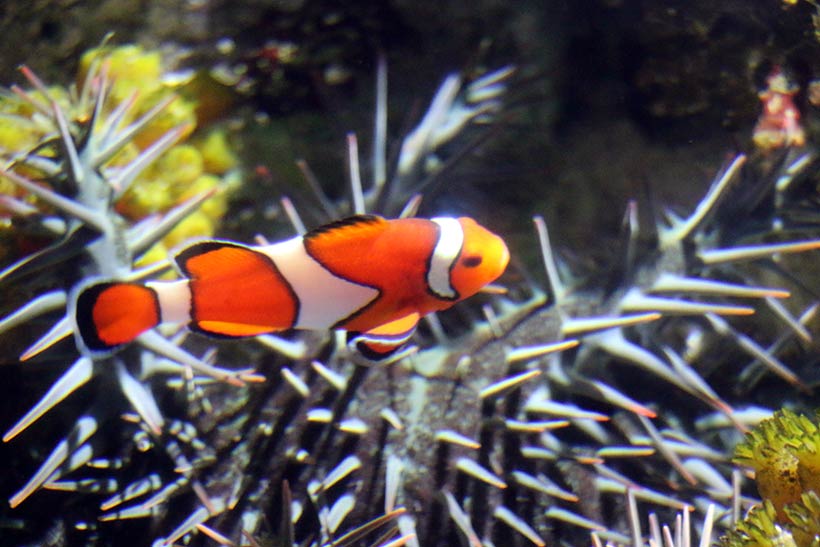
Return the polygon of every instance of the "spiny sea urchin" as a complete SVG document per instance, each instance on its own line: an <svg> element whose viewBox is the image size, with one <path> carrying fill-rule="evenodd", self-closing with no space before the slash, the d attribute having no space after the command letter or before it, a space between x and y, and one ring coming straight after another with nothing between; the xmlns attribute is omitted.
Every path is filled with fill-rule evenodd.
<svg viewBox="0 0 820 547"><path fill-rule="evenodd" d="M270 380L256 390L201 378L208 375L234 383L258 378L246 370L224 370L181 349L154 331L124 352L104 359L79 358L7 436L12 437L86 382L95 391L90 409L24 488L12 497L15 505L40 488L110 494L102 503L103 521L150 515L162 521L158 543L171 543L197 529L239 542L243 531L262 542L271 537L283 544L447 545L456 543L521 545L587 541L588 531L614 543L641 543L632 504L671 513L714 505L721 525L736 517L740 498L728 452L746 426L782 403L790 385L806 391L798 363L816 356L805 324L814 317L816 292L784 255L818 248L813 154L807 150L772 164L735 159L690 216L646 225L636 205L627 207L622 260L583 285L559 275L543 219L535 219L548 279L546 289L528 286L485 302L482 315L432 320L420 351L382 369L361 367L343 344L328 346L307 334L294 339L262 337L278 354L264 353L247 344L238 349ZM178 136L173 128L122 169L106 174L105 157L151 116L121 127L127 104L106 106L107 77L100 67L92 71L82 94L88 116L66 116L61 107L47 104L38 110L56 138L15 158L14 164L37 169L51 189L44 190L13 169L6 176L61 212L62 220L34 223L66 236L55 246L6 270L8 283L44 264L61 264L71 273L65 283L3 319L4 330L65 306L77 281L99 273L135 279L155 272L135 270L131 259L193 208L202 196L134 231L110 207L132 176ZM382 135L374 157L372 186L361 192L355 137L350 138L353 197L349 211L392 211L421 188L440 144L473 120L496 109L502 70L463 88L458 77L447 80L421 124L406 138L393 175L388 177ZM35 349L45 351L54 339L71 335L71 325L62 319ZM98 511L87 504L70 515L92 529ZM745 363L738 383L723 376L732 361ZM191 423L168 420L160 410L176 406ZM759 371L780 377L777 389L765 389ZM128 471L94 471L90 464L128 467ZM345 209L321 197L329 216ZM763 318L758 324L741 319L757 309ZM101 543L117 534L97 525ZM419 202L413 198L403 214L413 214ZM378 528L395 520L400 532ZM791 294L793 310L777 301ZM121 411L137 412L124 426ZM176 391L157 390L162 383L181 388ZM129 438L125 450L111 447Z"/></svg>
<svg viewBox="0 0 820 547"><path fill-rule="evenodd" d="M216 536L203 522L229 508L254 502L246 481L236 479L235 472L259 461L242 460L260 447L247 437L254 432L264 447L278 448L268 437L282 434L273 423L258 429L251 420L259 417L244 384L261 379L249 369L229 370L211 364L213 352L200 359L180 346L185 336L148 332L129 348L112 356L81 352L33 407L7 431L5 443L21 442L31 426L66 398L76 400L78 393L87 397L71 430L47 455L34 451L35 458L44 460L23 487L10 496L10 525L23 541L45 531L53 537L45 542L62 542L72 524L81 536L105 543L122 534L124 524L110 529L96 523L170 514L157 543L170 544L198 528ZM36 91L14 88L8 98L18 104L17 122L42 124L42 136L35 145L11 151L1 175L22 190L19 196L34 196L40 201L35 207L10 194L4 197L5 207L37 228L52 232L52 244L7 266L0 275L5 286L42 275L49 287L0 320L0 333L56 315L56 323L21 356L23 360L52 355L58 359L73 331L72 310L78 287L99 276L135 281L159 273L168 266L164 261L139 270L134 261L182 220L188 218L213 192L201 192L168 212L129 222L116 208L139 174L190 130L186 125L173 127L149 140L135 156L122 162L122 152L164 113L171 100L161 100L144 114L132 116L136 95L112 100L108 61L94 59L81 87L62 103L29 70L23 70ZM370 192L356 192L352 210L361 211L379 201L391 203L416 187L407 179L431 173L433 153L466 125L497 108L498 84L510 74L506 69L462 88L458 78L448 78L428 116L404 146L402 166L392 186L394 198L383 197L386 181L378 176ZM40 489L107 495L97 510L89 503L71 511L27 513L23 502ZM312 344L266 337L262 340L282 353L303 359L313 355L324 345L322 338ZM342 546L379 529L404 511L391 507L384 518L369 520L336 543ZM195 426L166 416L168 408L178 409L180 418L193 418L204 409ZM334 536L341 520L328 529L326 509L321 510L324 536ZM281 369L282 377L298 389L302 383L287 367ZM156 389L164 384L175 388L159 402ZM267 389L256 393L268 402L278 399ZM55 266L62 273L55 280L47 270ZM258 527L244 520L242 528L255 532ZM356 163L351 163L351 177L357 182ZM232 385L209 385L209 379ZM384 149L376 153L384 161ZM342 350L340 360L350 356Z"/></svg>
<svg viewBox="0 0 820 547"><path fill-rule="evenodd" d="M30 289L42 282L48 286L0 321L0 332L56 316L51 328L20 356L25 361L55 347L56 355L68 345L61 342L72 337L71 303L76 285L94 275L137 280L166 269L164 262L138 269L134 261L193 212L215 191L203 191L163 214L156 214L130 223L114 209L143 171L191 129L188 123L167 128L134 150L134 138L156 130L157 119L174 99L167 95L143 112L135 114L136 92L121 101L111 100L110 62L98 57L91 62L80 88L59 97L27 69L22 70L34 88L31 92L15 87L4 97L7 125L34 126L41 137L33 147L7 151L1 176L22 190L21 194L6 192L3 205L21 220L20 240L30 237L27 227L51 239L44 248L7 266L0 275L6 287L23 280ZM196 441L164 417L153 393L152 378L170 373L190 377L190 371L238 384L255 378L246 371L227 371L199 359L159 333L149 333L137 346L117 355L101 357L80 353L69 366L53 363L64 371L35 405L10 427L3 437L4 443L21 442L16 438L64 399L82 389L96 394L71 421L75 424L49 454L36 457L43 460L30 478L8 500L13 509L39 489L91 491L110 494L121 489L111 480L64 480L65 476L77 468L90 465L98 467L122 465L115 460L105 462L104 455L117 453L110 448L124 441L131 447L116 454L121 459L152 446L146 439L168 437L162 444L164 454L179 470L178 482L189 482L197 457L190 461L182 444ZM120 414L127 409L138 416L133 426L119 427ZM17 473L31 464L22 462L9 479L19 480ZM93 523L93 514L74 518ZM11 310L14 300L8 299L3 305ZM52 520L41 526L63 525ZM37 197L38 202L33 204L25 196ZM152 513L150 505L142 513Z"/></svg>
<svg viewBox="0 0 820 547"><path fill-rule="evenodd" d="M814 200L810 187L815 167L810 152L803 151L772 167L762 162L747 167L744 155L734 159L688 218L671 215L649 236L637 229L638 210L629 206L622 263L608 271L616 281L568 287L559 276L542 219L536 219L548 277L549 304L538 290L526 303L500 300L484 308L486 318L459 339L449 339L436 322L430 327L435 344L376 374L333 359L332 372L320 362L293 382L300 398L290 426L279 425L290 462L273 461L263 476L283 479L324 499L335 512L359 522L370 510L400 503L409 510L398 522L403 532L419 536L407 544L442 545L458 542L519 545L585 541L587 531L614 543L639 544L638 512L625 507L629 499L645 512L701 511L719 527L728 526L752 500L739 495L740 473L729 463L731 448L748 426L772 411L757 405L799 404L794 390L809 391L797 373L801 362L813 360L806 323L814 318L815 291L785 255L817 250L816 224L794 220ZM281 424L281 409L263 404L265 421ZM739 383L725 376L732 361L740 363ZM765 322L762 326L742 319L756 310ZM778 302L791 295L797 313Z"/></svg>
<svg viewBox="0 0 820 547"><path fill-rule="evenodd" d="M652 224L652 230L638 230L639 210L629 205L622 261L589 283L575 287L561 281L542 219L536 219L549 281L547 291L532 288L529 297L497 299L485 306L483 319L467 318L468 329L457 329L458 321L430 322L430 346L384 370L365 370L338 353L320 361L287 364L278 369L286 387L249 402L265 431L253 429L242 443L241 461L267 462L251 473L264 478L249 497L251 516L268 515L270 534L308 542L317 537L331 538L342 521L362 522L401 503L407 510L398 523L408 545L480 544L537 545L558 541L585 542L588 531L613 543L641 544L639 513L701 510L706 526L727 526L752 499L740 495L740 473L728 462L731 448L746 428L771 412L787 398L796 403L792 385L805 393L807 386L793 370L813 359L806 325L814 316L815 291L784 255L818 249L812 185L816 167L810 150L746 165L745 156L736 157L690 216ZM239 529L242 506L214 523L222 531ZM284 508L275 484L291 484L292 506ZM722 374L732 361L742 363L739 384ZM742 319L756 309L746 302L758 302L762 325ZM781 378L770 390L760 373ZM797 313L778 302L791 294ZM657 517L649 530L652 538L661 537Z"/></svg>

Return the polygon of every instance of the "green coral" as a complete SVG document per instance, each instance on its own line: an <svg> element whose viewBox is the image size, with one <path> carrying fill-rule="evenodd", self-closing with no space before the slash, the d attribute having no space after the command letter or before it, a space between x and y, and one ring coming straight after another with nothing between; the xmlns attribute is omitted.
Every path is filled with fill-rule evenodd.
<svg viewBox="0 0 820 547"><path fill-rule="evenodd" d="M801 547L805 546L816 547L820 544L820 498L816 492L812 491L802 495L800 501L785 508L786 515L788 520L797 545Z"/></svg>
<svg viewBox="0 0 820 547"><path fill-rule="evenodd" d="M736 528L721 538L721 547L797 547L795 540L790 531L781 527L777 520L777 512L772 502L765 500L762 504L751 509L744 520L739 523Z"/></svg>
<svg viewBox="0 0 820 547"><path fill-rule="evenodd" d="M784 409L779 411L748 434L745 440L735 450L734 462L754 469L757 488L763 500L762 504L753 508L742 522L721 540L723 547L819 547L820 543L820 460L818 453L820 438L819 416L811 417Z"/></svg>
<svg viewBox="0 0 820 547"><path fill-rule="evenodd" d="M803 493L809 491L820 492L820 458L817 450L820 445L820 428L815 419L783 409L775 413L773 417L763 422L736 448L734 462L755 469L757 487L762 498L771 501L782 519L785 515L783 510L786 505L798 501Z"/></svg>
<svg viewBox="0 0 820 547"><path fill-rule="evenodd" d="M722 547L820 547L820 497L813 491L803 494L798 501L784 508L785 519L781 519L773 503L768 500L750 510L746 517L731 531L722 538L720 543Z"/></svg>

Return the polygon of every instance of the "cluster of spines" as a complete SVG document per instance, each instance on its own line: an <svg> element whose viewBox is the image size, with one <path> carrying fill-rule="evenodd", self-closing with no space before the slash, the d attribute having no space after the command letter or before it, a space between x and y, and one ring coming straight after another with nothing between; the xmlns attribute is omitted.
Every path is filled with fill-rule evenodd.
<svg viewBox="0 0 820 547"><path fill-rule="evenodd" d="M293 438L284 452L305 465L296 476L310 492L326 492L331 514L365 518L375 498L358 492L361 484L384 483L384 503L424 507L421 513L409 512L399 520L409 545L446 542L458 537L470 544L487 543L513 529L516 544L540 545L549 541L545 523L592 532L599 542L640 545L642 541L639 505L689 513L696 509L704 512L704 537L712 537L711 527L739 521L741 509L754 501L740 494L741 475L730 466L726 445L711 446L676 426L677 413L657 400L642 402L601 375L594 352L602 351L614 359L629 362L662 383L671 400L688 397L709 412L693 424L698 430L734 429L736 437L772 411L751 407L734 409L730 398L717 392L691 362L698 351L677 350L651 328L659 319L691 316L712 329L710 335L732 342L765 370L800 388L799 378L776 356L783 343L766 348L730 324L723 316L747 316L756 309L736 300L755 299L776 312L790 338L804 340L805 318L794 317L776 302L789 296L787 289L734 283L703 278L702 271L718 264L728 265L817 249L820 243L813 239L716 248L715 228L708 223L732 181L739 177L745 158L741 155L721 175L693 214L659 229L658 249L669 254L693 253L699 268L689 271L685 256L666 262L680 264L681 271L659 270L656 262L634 264L646 286L626 288L599 306L600 315L589 317L575 311L590 309L584 291L565 286L559 276L542 218L535 219L548 277L549 306L540 291L527 305L485 307L487 322L459 344L445 341L409 357L384 376L360 369L344 374L346 357L332 357L334 369L314 360L311 372L299 374L296 367L282 368L281 378L304 403L304 418L321 433ZM563 467L580 469L604 504L627 500L626 532L588 514ZM666 541L673 534L653 520L649 540L672 545L690 545L681 537ZM623 470L633 468L652 476L665 468L667 487ZM442 508L449 527L430 527L430 513ZM661 341L658 354L633 341L640 336ZM538 500L531 508L515 504L522 496ZM446 337L435 321L431 328L438 338ZM504 468L505 458L518 462L519 468ZM518 439L499 453L507 438ZM802 174L788 165L790 178ZM375 469L384 470L384 478L374 478ZM309 463L319 453L323 465ZM590 440L575 446L579 435ZM797 160L806 168L805 155Z"/></svg>
<svg viewBox="0 0 820 547"><path fill-rule="evenodd" d="M684 357L667 343L659 356L630 340L629 327L676 315L702 317L715 335L733 342L753 360L796 387L803 386L795 374L775 356L780 346L768 349L733 328L721 315L749 315L755 308L725 301L738 298L760 299L777 312L791 337L801 339L804 325L772 300L789 296L788 291L779 288L757 287L687 276L685 272L656 272L649 288L634 287L621 293L605 310L611 313L600 317L572 317L573 309L584 309L584 294L566 289L558 278L543 221L536 219L554 304L529 318L541 326L536 335L559 342L510 347L508 340L532 338L527 320L507 329L501 339L490 344L507 345L501 361L498 352L480 350L443 360L450 366L424 366L424 360L443 361L439 351L423 352L414 358L417 369L441 372L461 365L508 374L493 382L477 372L480 387L471 395L481 400L523 388L526 395L507 423L509 429L534 435L538 442L514 448L528 465L567 460L589 467L600 496L631 493L638 500L679 510L721 501L716 515L724 524L737 519L741 503L737 475L727 480L728 458L725 448L714 449L673 428L659 430L654 419L675 420L675 413L663 408L663 402L646 406L605 381L584 377L584 356L575 354L563 361L559 356L540 358L557 349L571 348L581 343L583 351L601 350L618 360L627 361L714 410L716 417L699 420L698 427L732 427L741 433L767 413L752 408L736 410L722 398ZM809 251L820 247L817 239L717 249L706 238L706 221L744 162L742 155L719 177L708 195L689 218L674 220L671 227L660 231L659 245L662 251L682 253L693 244L696 256L707 266L753 260L769 260L776 253ZM471 432L443 430L434 438L480 451L476 457L460 457L451 462L455 471L502 492L513 482L576 505L578 500L573 494L522 471L492 468L493 454L502 440L485 429L478 417L463 420L460 425ZM646 458L647 463L638 467L649 471L659 456L676 476L677 488L693 492L689 500L653 489L607 465L620 459ZM462 498L474 515L493 514L499 521L518 530L521 537L532 541L532 526L502 504L475 505L488 496L474 494ZM544 517L593 531L619 544L630 540L602 523L568 509L545 506ZM540 415L556 423L571 424L602 447L591 453L577 452L549 431L553 428L528 420ZM492 527L484 519L484 529L476 533L467 514L445 484L446 509L468 542L493 536ZM555 399L570 394L608 406L614 413L589 410ZM617 414L619 423L632 422L619 433L601 426ZM444 411L423 398L416 403L440 416ZM706 295L718 300L710 302L692 299L691 294ZM656 293L678 293L689 297L661 298ZM470 385L469 371L458 381ZM617 444L621 438L629 443L625 446ZM413 466L412 455L404 465ZM491 446L483 446L485 435Z"/></svg>
<svg viewBox="0 0 820 547"><path fill-rule="evenodd" d="M199 194L165 214L131 226L113 209L115 204L138 175L190 129L183 127L171 128L128 163L107 170L107 162L169 105L171 99L165 100L131 123L123 122L134 103L133 97L111 105L108 99L111 86L105 62L96 62L88 69L79 104L71 104L80 124L54 100L43 101L16 87L15 92L53 123L60 145L52 157L29 153L19 154L2 173L8 180L59 212L55 219L68 219L67 226L51 222L65 238L34 257L28 257L6 268L0 277L7 284L48 263L69 266L63 257L81 255L84 273L137 281L167 269L165 262L139 270L132 261L199 206L212 192ZM198 501L190 515L158 543L169 544L196 529L217 539L221 535L203 523L237 502L236 497L211 496L198 479L196 469L208 465L207 452L191 431L173 432L178 428L162 414L147 381L158 374L177 373L199 394L209 378L238 385L261 379L250 370L229 371L212 365L210 357L197 358L179 346L183 337L167 338L154 331L141 336L134 349L113 356L89 354L81 347L81 355L32 409L7 432L3 441L9 442L97 375L112 375L135 414L128 419L139 425L142 450L159 444L177 469L175 481L154 473L126 485L109 480L69 478L68 474L90 463L95 454L90 442L99 431L101 416L96 409L80 418L73 432L57 445L28 483L10 499L15 507L40 488L112 495L101 503L102 521L155 516L157 508L183 492L193 492ZM443 136L438 129L444 122L437 118L416 131L424 137L407 148L418 156L410 165L426 160L465 125L497 108L496 100L510 71L506 69L470 86L467 91L481 93L477 98L465 93L449 93L436 99L450 129ZM40 296L2 319L0 331L4 332L42 316L64 310L66 314L21 357L25 360L40 354L72 334L71 309L72 288L68 286ZM388 507L385 516L359 526L345 536L335 537L351 505L347 496L319 512L324 538L334 538L334 544L346 545L385 525L402 513L402 508ZM351 178L354 183L354 210L362 212L380 200L386 182L379 175L379 161L374 162L375 180L369 192L362 192L354 140L351 136ZM271 336L262 338L263 343L297 359L308 353L303 343ZM48 177L66 177L70 183L39 185L11 167L30 163ZM399 546L415 537L411 530L392 540L389 529L376 544ZM23 71L40 96L50 99L49 92L31 71ZM24 215L33 209L10 197L8 207ZM283 368L282 378L304 391L296 375ZM299 218L285 197L283 203L299 231ZM91 237L72 238L78 226ZM384 91L386 76L382 65L379 88ZM333 485L308 488L315 495ZM357 431L356 424L351 423L341 430ZM330 207L327 212L337 216L338 210Z"/></svg>
<svg viewBox="0 0 820 547"><path fill-rule="evenodd" d="M39 200L43 209L52 208L54 213L44 214L16 198L6 195L5 201L13 213L32 216L54 232L54 242L41 251L9 265L0 274L0 282L10 284L47 268L62 267L65 271L57 278L64 283L28 302L0 320L0 332L5 332L41 317L59 316L49 331L20 356L27 361L73 335L71 302L76 288L71 285L78 274L139 280L167 269L165 262L137 270L133 261L198 208L214 191L206 191L187 200L163 215L157 215L132 225L117 213L114 206L140 174L188 131L187 127L171 127L129 161L112 166L109 162L161 114L174 98L163 100L140 116L133 118L134 97L112 104L107 61L97 59L88 70L84 82L66 108L29 69L22 69L35 91L12 88L21 104L37 113L41 124L49 125L44 145L15 154L0 172L3 178ZM99 376L110 377L137 416L136 420L179 470L178 479L162 486L152 476L126 487L109 480L68 478L84 466L104 466L95 453L96 437L120 402L99 402L78 418L72 430L52 449L33 476L8 500L13 509L39 489L119 494L101 504L102 520L152 515L157 504L167 501L176 490L198 483L192 471L198 462L189 460L181 445L194 439L174 435L174 428L163 415L150 387L150 377L175 373L181 376L202 375L240 384L259 379L250 371L230 371L213 365L181 348L178 341L150 332L140 340L138 349L113 356L90 354L84 350L34 406L5 433L3 442L10 442L64 400ZM133 506L121 509L119 505L140 495L149 497Z"/></svg>
<svg viewBox="0 0 820 547"><path fill-rule="evenodd" d="M666 410L638 400L602 379L587 376L597 360L589 355L599 351L636 366L714 410L730 427L745 430L747 417L722 398L671 343L661 345L657 354L631 339L635 325L681 315L702 317L714 333L730 340L769 371L800 388L798 376L776 357L777 346L766 348L735 329L721 316L748 315L754 309L726 299L759 298L784 322L790 336L805 339L804 318L791 316L776 300L788 296L787 290L704 279L700 272L728 265L819 248L815 239L718 248L707 227L716 207L746 160L741 156L730 165L690 216L682 219L670 214L670 224L659 229L656 250L670 255L692 253L673 262L683 264L694 258L700 271L657 271L657 264L628 263L630 282L592 318L574 310L588 308L583 291L574 291L560 280L543 219L535 219L547 273L550 306L533 313L544 301L542 292L510 323L503 309L485 308L489 327L471 337L482 341L470 350L458 344L446 344L443 352L435 348L407 360L415 368L435 378L454 371L448 381L471 383L469 367L481 369L487 376L474 376L468 394L479 408L498 399L510 404L501 430L527 441L516 448L528 469L502 469L494 454L495 417L470 416L428 432L441 454L450 446L460 455L443 463L448 468L440 482L442 501L457 533L470 543L486 542L498 525L515 530L523 541L542 545L538 521L562 522L617 543L629 543L630 537L572 509L579 497L539 469L553 469L553 462L568 461L590 470L594 486L602 496L621 496L688 512L690 506L680 498L646 486L607 464L622 458L662 459L675 476L672 482L696 492L694 503L718 500L736 505L737 489L724 478L726 455L671 428L658 428L653 421ZM325 428L313 451L295 444L283 451L286 457L307 467L305 490L317 510L321 541L331 541L349 517L363 514L351 494L328 495L370 466L360 456L338 452L337 462L310 463L336 434L362 438L374 435L373 416L346 415L365 378L360 369L349 377L314 360L312 372L338 394L304 412L306 423ZM399 167L389 186L381 151L374 154L372 185L362 192L356 138L350 136L350 171L353 188L352 211L363 213L384 204L389 193L413 195L407 183L408 174L431 163L435 148L452 135L450 131L493 110L498 86L508 75L504 70L474 84L474 91L490 101L477 104L448 79L420 127L404 142L415 168ZM212 533L203 521L220 513L235 500L210 497L185 473L176 483L161 483L151 477L137 481L104 505L109 508L152 492L149 498L118 512L119 516L149 515L154 507L181 489L194 490L201 503L164 541L173 541L195 528ZM383 449L385 514L396 517L401 534L392 544L416 545L418 519L410 514L393 515L398 502L414 502L406 486L415 464L406 447L391 455L389 444ZM221 371L157 335L139 340L159 368L181 364L223 380L256 379L252 374ZM159 411L151 407L152 396L120 360L107 357L101 362L115 369L120 385L152 436L168 428ZM95 374L96 361L83 356L11 434L28 425ZM562 503L534 516L518 514L502 493L513 486ZM37 190L23 177L10 172L13 181L101 233L99 215L64 202L53 192ZM387 403L374 416L395 431L423 427L427 422L416 413L401 415ZM66 305L66 293L49 296L7 318L5 328L26 322L34 315ZM281 378L301 399L314 400L313 387L295 365L281 369ZM52 113L76 179L81 154L57 107ZM594 452L578 451L552 431L569 426L598 445ZM265 336L263 342L302 362L308 353L303 343ZM638 231L634 214L627 214L626 257L637 257ZM39 479L20 493L28 495L39 485L70 487L53 475L52 465L44 466ZM166 229L200 201L194 199L160 223ZM488 506L493 519L477 530L471 518ZM791 181L809 162L805 155L789 166ZM173 450L179 469L194 468L179 448ZM298 232L304 227L288 200L282 200ZM339 208L315 188L328 213L337 216ZM619 433L608 427L614 415L628 423ZM334 366L346 367L349 358L343 352L330 358ZM414 214L420 199L412 197L401 214ZM596 409L580 407L571 400L576 397L595 402ZM519 318L525 314L552 327L535 327ZM484 486L460 488L458 475ZM94 417L88 417L85 437L93 435ZM302 514L290 511L286 531ZM159 150L175 139L171 133L157 144ZM630 509L631 534L636 536L635 511ZM63 321L56 330L62 337L71 332ZM44 351L53 340L48 337L34 348ZM125 173L138 169L153 158L143 158ZM709 302L691 298L691 294L711 295ZM631 286L631 279L652 280L640 286ZM135 277L129 259L121 265ZM572 358L554 353L572 349ZM377 134L384 117L377 115ZM735 512L733 507L724 507L719 512ZM385 87L381 71L379 89ZM99 91L95 105L103 102Z"/></svg>

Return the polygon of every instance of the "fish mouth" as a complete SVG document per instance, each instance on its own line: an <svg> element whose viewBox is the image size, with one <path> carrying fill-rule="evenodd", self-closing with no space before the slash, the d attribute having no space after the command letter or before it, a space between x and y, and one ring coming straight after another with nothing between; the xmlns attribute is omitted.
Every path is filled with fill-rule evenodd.
<svg viewBox="0 0 820 547"><path fill-rule="evenodd" d="M510 261L510 255L509 250L505 242L500 238L498 238L502 251L499 259L497 273L496 278L503 274Z"/></svg>

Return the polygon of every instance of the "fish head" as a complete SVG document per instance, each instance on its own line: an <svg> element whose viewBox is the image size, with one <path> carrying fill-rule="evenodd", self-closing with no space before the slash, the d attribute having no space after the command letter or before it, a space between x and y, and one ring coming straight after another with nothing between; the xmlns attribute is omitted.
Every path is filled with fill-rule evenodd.
<svg viewBox="0 0 820 547"><path fill-rule="evenodd" d="M466 298L475 294L488 284L496 280L506 269L510 257L508 249L503 239L480 225L471 218L463 217L458 219L463 229L464 237L461 251L450 272L452 286L458 293L460 299Z"/></svg>

